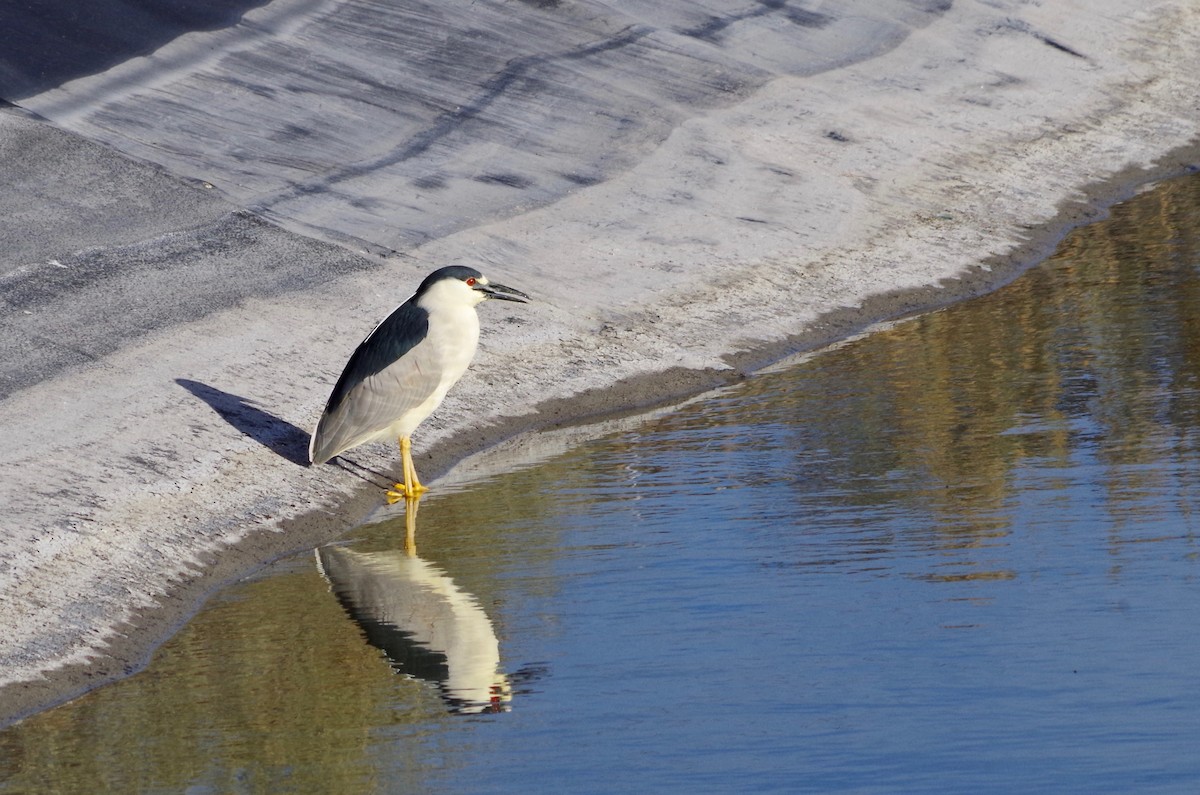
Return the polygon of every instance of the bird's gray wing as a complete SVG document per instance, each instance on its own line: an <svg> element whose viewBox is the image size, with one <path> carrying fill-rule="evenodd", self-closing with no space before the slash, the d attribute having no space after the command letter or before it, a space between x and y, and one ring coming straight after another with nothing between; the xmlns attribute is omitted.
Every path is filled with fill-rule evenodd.
<svg viewBox="0 0 1200 795"><path fill-rule="evenodd" d="M430 397L440 384L443 372L431 345L424 341L427 328L427 312L407 302L381 323L359 346L351 357L329 400L312 439L310 458L315 463L321 463L354 446L370 440Z"/></svg>

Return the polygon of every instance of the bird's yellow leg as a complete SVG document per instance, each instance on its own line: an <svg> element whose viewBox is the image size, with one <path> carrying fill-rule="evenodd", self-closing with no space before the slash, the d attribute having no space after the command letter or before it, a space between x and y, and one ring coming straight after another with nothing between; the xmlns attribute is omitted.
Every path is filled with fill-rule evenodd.
<svg viewBox="0 0 1200 795"><path fill-rule="evenodd" d="M405 480L409 495L410 496L416 497L430 490L420 483L411 454L411 441L406 437L401 440L402 459L405 467Z"/></svg>
<svg viewBox="0 0 1200 795"><path fill-rule="evenodd" d="M387 491L387 499L390 505L402 499L410 499L418 497L429 489L420 483L411 456L411 440L407 437L401 437L399 441L402 458L402 465L404 482L395 484L392 490Z"/></svg>

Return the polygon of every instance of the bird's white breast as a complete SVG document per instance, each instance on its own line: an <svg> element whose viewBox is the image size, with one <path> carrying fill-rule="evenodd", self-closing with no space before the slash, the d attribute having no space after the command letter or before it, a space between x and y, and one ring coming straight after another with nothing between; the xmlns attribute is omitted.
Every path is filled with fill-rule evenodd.
<svg viewBox="0 0 1200 795"><path fill-rule="evenodd" d="M466 372L477 350L480 329L478 316L475 307L475 293L458 282L448 282L445 289L439 289L442 285L435 285L417 304L428 312L427 335L410 354L415 362L440 371L440 376L435 389L418 405L407 411L392 424L386 434L394 437L407 436L440 405L449 390Z"/></svg>
<svg viewBox="0 0 1200 795"><path fill-rule="evenodd" d="M439 361L443 362L443 372L440 387L439 404L447 389L462 377L476 353L480 330L478 316L473 306L457 306L430 312L428 334L426 342L434 347Z"/></svg>

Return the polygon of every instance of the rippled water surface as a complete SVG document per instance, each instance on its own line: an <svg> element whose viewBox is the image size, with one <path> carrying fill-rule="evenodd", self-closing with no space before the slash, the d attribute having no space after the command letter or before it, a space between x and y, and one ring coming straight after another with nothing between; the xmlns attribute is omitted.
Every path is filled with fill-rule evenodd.
<svg viewBox="0 0 1200 795"><path fill-rule="evenodd" d="M1054 258L995 294L880 331L518 472L421 501L415 556L405 553L403 520L356 529L340 544L277 566L272 574L224 591L156 655L148 670L0 733L0 792L321 792L678 791L735 792L1194 791L1200 784L1200 560L1200 178L1166 183L1116 209L1111 219L1070 235Z"/></svg>

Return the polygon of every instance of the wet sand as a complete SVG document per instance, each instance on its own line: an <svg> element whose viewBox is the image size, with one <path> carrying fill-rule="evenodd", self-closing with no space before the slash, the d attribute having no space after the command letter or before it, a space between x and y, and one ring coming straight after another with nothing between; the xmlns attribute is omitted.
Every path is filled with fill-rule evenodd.
<svg viewBox="0 0 1200 795"><path fill-rule="evenodd" d="M670 6L631 22L596 6L525 54L483 49L465 103L413 99L411 113L385 95L348 107L377 88L317 63L333 32L350 30L352 4L288 2L261 12L283 14L159 45L166 70L132 59L60 86L35 86L0 112L0 232L5 326L0 419L10 451L0 468L6 546L0 554L0 719L18 716L129 672L215 588L273 558L339 537L380 505L379 485L397 458L391 445L362 447L346 456L359 467L304 466L305 439L349 350L432 268L463 261L533 295L535 304L481 306L482 344L474 367L414 439L418 467L428 482L466 455L518 434L652 405L727 382L791 352L819 347L884 319L933 308L996 287L1048 253L1065 232L1146 182L1193 167L1198 158L1200 12L1183 4L1056 3L1037 8L895 3L824 16L760 14L668 19ZM316 54L307 71L236 73L237 65L281 63L296 42ZM239 90L268 98L290 136L272 135L265 116L248 119ZM335 72L348 82L326 85L327 107L294 86ZM393 116L409 127L373 139ZM468 30L463 19L441 19L437 30ZM515 23L509 46L532 34ZM322 113L338 128L322 139ZM577 120L592 107L595 130Z"/></svg>

